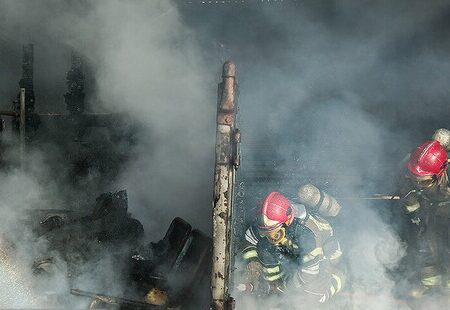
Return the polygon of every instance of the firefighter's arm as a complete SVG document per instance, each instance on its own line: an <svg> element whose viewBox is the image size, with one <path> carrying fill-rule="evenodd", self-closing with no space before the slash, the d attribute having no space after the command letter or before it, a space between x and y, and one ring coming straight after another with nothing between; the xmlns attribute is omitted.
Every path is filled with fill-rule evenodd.
<svg viewBox="0 0 450 310"><path fill-rule="evenodd" d="M323 265L318 262L317 263L306 265L301 268L294 279L294 285L302 289L307 294L315 297L318 302L323 303L327 302L332 297L342 290L345 279L343 273L333 267L328 266L326 269Z"/></svg>
<svg viewBox="0 0 450 310"><path fill-rule="evenodd" d="M246 231L244 237L245 238L244 243L244 247L242 251L242 257L247 263L251 261L258 260L257 246L260 238L255 229L252 225Z"/></svg>
<svg viewBox="0 0 450 310"><path fill-rule="evenodd" d="M322 303L325 302L341 290L343 285L344 279L343 275L335 266L339 263L342 253L338 240L334 236L330 236L321 246L310 247L308 251L303 255L301 256L299 264L300 266L294 278L294 285L302 289L307 294L314 297L317 301Z"/></svg>
<svg viewBox="0 0 450 310"><path fill-rule="evenodd" d="M421 207L420 202L415 191L416 190L411 190L401 194L401 202L402 206L407 214L410 215L414 215L420 208Z"/></svg>
<svg viewBox="0 0 450 310"><path fill-rule="evenodd" d="M244 282L246 283L241 283L237 285L237 290L241 292L244 292L251 293L259 290L259 283L262 273L262 264L258 261L254 260L247 263L245 274L245 278Z"/></svg>
<svg viewBox="0 0 450 310"><path fill-rule="evenodd" d="M421 205L420 201L415 190L411 190L402 194L400 202L405 212L408 216L413 224L419 226L419 227L423 226L425 218L424 209Z"/></svg>
<svg viewBox="0 0 450 310"><path fill-rule="evenodd" d="M245 245L242 251L242 257L246 266L245 275L244 279L245 283L241 283L237 285L238 291L245 292L253 292L258 290L258 286L262 272L262 265L259 259L257 249L258 244L259 240L258 235L254 231L253 227L249 227L245 233L245 239L244 243Z"/></svg>
<svg viewBox="0 0 450 310"><path fill-rule="evenodd" d="M269 287L269 294L280 294L285 292L284 273L281 263L278 259L278 247L270 242L266 239L262 239L258 246L258 255L260 260L262 264L262 272L263 278L267 283Z"/></svg>
<svg viewBox="0 0 450 310"><path fill-rule="evenodd" d="M413 224L420 226L423 222L423 207L422 207L419 199L419 195L417 191L406 176L406 172L404 171L397 176L396 183L397 190L400 197L400 204L402 208L404 213L408 216ZM409 158L409 154L405 160L405 161L406 162Z"/></svg>

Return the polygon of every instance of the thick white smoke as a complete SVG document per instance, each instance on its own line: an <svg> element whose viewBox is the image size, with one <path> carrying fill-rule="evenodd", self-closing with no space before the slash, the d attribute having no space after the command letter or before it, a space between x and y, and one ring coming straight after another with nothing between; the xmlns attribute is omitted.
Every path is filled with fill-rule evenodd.
<svg viewBox="0 0 450 310"><path fill-rule="evenodd" d="M345 262L342 267L346 269L346 288L342 294L329 302L328 306L334 309L408 309L406 303L394 297L398 286L388 272L397 268L405 254L406 246L400 239L393 227L385 222L376 208L387 208L383 203L357 199L366 195L375 194L378 188L374 182L380 178L376 170L387 158L382 148L383 140L390 134L387 130L378 126L374 118L360 108L363 103L359 97L346 94L342 98L320 101L309 107L304 103L303 114L289 116L289 109L281 109L278 113L270 115L268 120L272 130L282 142L276 145L274 157L280 161L276 168L289 174L295 169L309 175L299 176L308 180L326 180L343 209L336 219L329 219L334 226L336 235L342 246ZM291 292L281 299L285 303L303 307L317 307L317 304L309 305L303 299L296 296L295 292ZM248 154L250 163L256 162L261 154ZM280 185L282 189L292 190L291 186ZM295 196L295 192L286 192L283 194ZM294 118L301 119L301 124L295 123ZM286 127L284 120L289 120L290 126ZM239 302L248 302L245 298L241 301L237 293ZM298 158L298 166L295 165L295 158ZM293 183L289 178L285 180ZM398 207L392 203L391 207ZM272 185L277 188L277 184Z"/></svg>
<svg viewBox="0 0 450 310"><path fill-rule="evenodd" d="M201 213L203 220L209 218L210 195L212 191L211 172L213 168L215 99L215 91L220 69L220 62L214 67L208 68L200 56L202 52L196 43L196 35L183 25L177 8L170 1L102 1L73 3L48 0L32 3L27 1L1 2L3 19L2 37L10 40L11 44L23 44L22 40L35 43L35 53L45 53L44 44L65 49L73 49L86 58L94 73L96 84L87 86L95 89L95 109L130 115L133 122L144 129L138 133L139 144L137 158L126 170L118 186L128 187L131 210L141 218L149 232L155 233L168 223L175 214L184 217L208 232L211 226L203 221L196 221ZM37 103L38 111L40 105L39 72L46 69L36 59ZM54 59L62 73L68 68L69 58L63 66L62 54ZM41 59L51 66L52 59Z"/></svg>
<svg viewBox="0 0 450 310"><path fill-rule="evenodd" d="M130 114L133 120L143 126L143 131L139 132L138 155L123 174L121 182L129 191L131 209L143 222L148 233L161 233L161 223L166 226L175 215L183 217L205 231L210 231L210 194L212 190L211 173L213 169L214 122L215 110L215 86L220 68L208 68L200 56L201 52L196 41L195 34L183 25L176 7L168 1L141 1L135 2L105 1L95 3L75 30L77 37L72 40L75 48L86 43L90 51L86 55L95 68L97 80L97 96L108 110Z"/></svg>
<svg viewBox="0 0 450 310"><path fill-rule="evenodd" d="M436 50L448 51L448 40L433 41L434 51L429 45L430 35L435 40L441 39L440 29L449 25L443 21L449 7L440 1L424 13L422 3L401 1L391 2L385 1L371 4L348 1L343 2L306 1L280 5L273 2L241 8L234 7L202 9L214 29L205 38L218 38L240 62L241 111L241 127L244 143L241 169L253 172L260 167L277 176L298 174L310 182L324 181L343 206L342 214L335 224L348 264L349 291L343 293L344 305L337 300L329 306L339 308L346 306L361 309L396 309L409 307L397 299L394 292L407 289L406 281L398 283L392 279L387 269L395 270L405 253L406 247L396 234L397 225L404 220L393 209L400 207L394 203L369 202L353 198L379 193L388 194L396 193L393 180L401 159L414 145L431 136L433 130L446 122L447 102L440 98L449 91L441 85L442 80L438 72L448 75L448 58ZM289 295L286 300L301 307L302 303ZM193 18L186 18L202 32L199 23ZM284 187L276 182L268 191ZM232 35L245 26L250 30ZM229 22L229 26L224 29L219 26ZM284 194L295 196L293 191Z"/></svg>
<svg viewBox="0 0 450 310"><path fill-rule="evenodd" d="M32 266L35 260L45 258L53 255L57 261L58 256L48 250L48 246L45 240L35 238L31 231L31 227L25 221L28 214L27 210L42 208L46 208L57 203L57 194L52 191L52 186L46 187L40 183L37 174L25 173L19 169L0 173L2 181L2 186L0 190L1 203L0 212L1 221L0 230L0 287L1 291L0 298L0 308L38 308L54 306L54 300L49 300L49 296L67 293L69 287L65 272L65 264L58 261L59 270L50 277L37 277L33 275ZM43 164L38 158L38 154L34 154L33 158L36 165L36 170L41 170ZM41 179L48 179L48 175L41 175Z"/></svg>
<svg viewBox="0 0 450 310"><path fill-rule="evenodd" d="M206 232L210 231L210 223L213 171L216 101L216 86L221 63L209 68L201 58L195 35L182 24L177 7L169 1L110 1L80 2L46 0L42 1L0 1L0 42L8 44L14 53L5 48L1 54L17 58L17 70L11 69L18 77L0 75L14 90L17 84L9 82L20 77L20 46L26 43L35 43L35 87L38 112L58 112L63 110L64 75L69 66L69 52L72 48L85 58L95 77L95 85L87 85L96 92L92 98L94 110L126 114L131 118L131 126L136 125L138 142L132 162L127 164L111 191L127 188L130 212L143 223L148 239L156 240L162 237L173 217L180 216ZM2 212L6 223L15 224L20 216L16 211L28 208L60 208L65 206L58 192L67 190L51 181L53 171L44 163L47 155L35 156L29 175L16 170L2 178ZM111 258L100 253L90 263L82 267L82 273L73 284L79 288L121 295L122 289L116 285L118 272ZM41 246L18 238L20 234L12 227L1 225L6 239L12 239L20 256L14 258L16 266L21 266L20 284L32 285L31 267L33 260L47 253L45 243ZM47 303L34 299L43 294L43 290L34 287L28 296L25 292L17 296L16 300L2 299L1 307L46 307ZM69 286L64 277L52 282L57 292L68 291ZM0 276L4 288L14 282L7 270L2 268ZM2 87L2 94L11 95L16 93ZM60 48L60 53L53 50Z"/></svg>
<svg viewBox="0 0 450 310"><path fill-rule="evenodd" d="M443 1L434 1L433 5L419 1L384 1L373 3L354 1L277 1L216 5L191 5L194 1L59 1L55 0L17 1L0 0L0 95L12 99L20 72L20 44L35 43L37 105L57 110L62 108L43 101L60 102L65 89L64 72L68 67L68 50L74 48L88 60L96 79L94 102L101 101L103 110L128 114L141 128L136 158L124 171L116 187L129 189L130 212L144 223L149 239L158 239L173 216L181 216L205 231L209 230L213 170L215 99L215 90L220 71L220 61L230 56L237 61L240 81L240 115L244 142L268 139L277 149L271 155L277 163L287 162L297 155L307 159L304 165L315 168L311 177L331 175L341 191L333 194L350 197L378 187L388 177L387 173L419 139L428 137L435 128L448 126L443 115L449 94L446 79L449 73L447 23L448 5ZM343 212L338 230L349 265L349 275L358 294L349 299L354 308L395 309L399 307L391 294L395 284L385 271L385 267L394 268L404 253L404 246L375 210L377 206L342 200ZM45 165L32 169L41 178L35 181L17 172L4 176L2 183L4 223L15 223L15 210L30 206L60 203L58 184L50 183ZM243 154L242 169L261 154L248 152ZM33 306L32 299L24 295L23 300L6 306ZM79 283L88 286L97 280L86 276ZM2 224L7 235L14 237L14 229ZM103 274L112 274L109 263L105 262ZM23 192L19 180L32 183ZM27 265L32 257L25 257L18 264ZM85 266L89 272L99 266ZM383 297L370 299L371 294Z"/></svg>

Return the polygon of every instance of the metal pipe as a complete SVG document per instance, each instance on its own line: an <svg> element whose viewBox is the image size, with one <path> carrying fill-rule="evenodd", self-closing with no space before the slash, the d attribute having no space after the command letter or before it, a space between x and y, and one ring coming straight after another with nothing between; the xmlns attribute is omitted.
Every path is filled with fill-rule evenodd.
<svg viewBox="0 0 450 310"><path fill-rule="evenodd" d="M367 197L356 197L358 196L352 197L336 197L337 200L400 200L401 198L401 197L396 195L380 194L375 194L375 195Z"/></svg>
<svg viewBox="0 0 450 310"><path fill-rule="evenodd" d="M234 62L226 61L223 66L222 83L219 84L218 91L218 110L217 115L215 172L214 195L213 224L213 259L211 281L212 304L211 308L217 310L222 310L231 308L230 302L229 289L231 246L231 222L233 198L233 190L236 168L233 163L233 135L235 127L236 97L236 68Z"/></svg>

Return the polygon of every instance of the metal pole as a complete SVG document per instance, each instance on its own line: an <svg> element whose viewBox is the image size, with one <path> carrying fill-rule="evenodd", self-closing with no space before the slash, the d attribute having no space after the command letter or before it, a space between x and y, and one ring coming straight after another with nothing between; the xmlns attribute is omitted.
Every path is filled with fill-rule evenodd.
<svg viewBox="0 0 450 310"><path fill-rule="evenodd" d="M20 161L22 169L24 165L25 145L25 138L26 132L25 130L26 120L25 89L26 88L21 88L20 91L20 138Z"/></svg>
<svg viewBox="0 0 450 310"><path fill-rule="evenodd" d="M235 172L233 153L233 136L235 127L236 73L235 63L228 61L223 66L222 83L219 84L216 141L215 175L214 196L213 223L213 257L211 281L212 303L211 308L217 310L232 309L231 300L229 295L230 257L231 221Z"/></svg>
<svg viewBox="0 0 450 310"><path fill-rule="evenodd" d="M341 200L400 200L401 198L401 197L397 195L381 194L375 194L375 195L367 197L356 197L358 196L352 197L335 197L338 201Z"/></svg>

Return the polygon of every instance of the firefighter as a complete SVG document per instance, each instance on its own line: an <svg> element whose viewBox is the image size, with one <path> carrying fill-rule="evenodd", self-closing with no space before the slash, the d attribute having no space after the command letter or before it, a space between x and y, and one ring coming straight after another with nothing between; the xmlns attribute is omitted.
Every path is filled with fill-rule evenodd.
<svg viewBox="0 0 450 310"><path fill-rule="evenodd" d="M450 135L448 131L440 128L433 137L437 140L429 140L418 146L411 154L405 165L405 172L403 176L403 184L401 188L401 202L405 212L409 217L415 235L413 239L413 246L415 253L415 260L420 284L412 289L410 293L412 297L420 297L431 290L443 289L450 289L449 264L449 231L448 227L450 216L450 189L447 171L448 163L447 146L445 142Z"/></svg>
<svg viewBox="0 0 450 310"><path fill-rule="evenodd" d="M335 216L341 208L334 198L311 184L300 187L298 194L298 199L301 203L294 203L278 192L272 192L266 196L261 205L257 220L245 231L245 244L242 254L247 266L248 283L239 285L238 289L242 291L253 292L261 290L261 286L266 286L269 294L281 294L292 292L296 296L300 295L314 302L324 303L341 290L344 284L344 278L342 272L337 268L342 252L338 241L335 237L331 224L319 215Z"/></svg>

